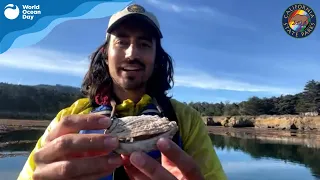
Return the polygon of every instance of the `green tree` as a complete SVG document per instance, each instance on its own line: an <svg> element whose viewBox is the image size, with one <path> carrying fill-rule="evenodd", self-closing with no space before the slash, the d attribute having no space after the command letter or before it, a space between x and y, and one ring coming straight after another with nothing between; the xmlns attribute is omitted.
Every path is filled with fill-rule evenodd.
<svg viewBox="0 0 320 180"><path fill-rule="evenodd" d="M246 101L242 103L241 102L240 109L240 113L243 115L259 115L264 114L265 110L264 109L264 104L263 100L255 96L253 96Z"/></svg>
<svg viewBox="0 0 320 180"><path fill-rule="evenodd" d="M306 83L304 90L299 96L297 110L299 112L304 112L319 111L320 105L320 84L319 82L314 80L311 80Z"/></svg>
<svg viewBox="0 0 320 180"><path fill-rule="evenodd" d="M275 105L276 109L278 113L278 114L282 115L287 114L297 114L296 110L296 106L298 101L298 97L293 95L287 95L285 96L280 96L278 99L277 105L276 103Z"/></svg>
<svg viewBox="0 0 320 180"><path fill-rule="evenodd" d="M226 116L230 115L228 116L235 116L240 115L239 109L239 105L235 103L230 103L228 100L226 103L225 101L224 115Z"/></svg>

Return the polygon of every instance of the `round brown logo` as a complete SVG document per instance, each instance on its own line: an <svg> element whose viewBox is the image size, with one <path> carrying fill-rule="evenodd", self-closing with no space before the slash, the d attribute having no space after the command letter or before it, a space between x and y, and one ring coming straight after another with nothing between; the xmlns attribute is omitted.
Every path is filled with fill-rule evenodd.
<svg viewBox="0 0 320 180"><path fill-rule="evenodd" d="M127 10L130 12L140 13L144 13L145 11L145 10L142 6L135 4L128 6Z"/></svg>
<svg viewBox="0 0 320 180"><path fill-rule="evenodd" d="M287 34L295 38L303 38L308 36L314 31L317 22L315 13L314 12L310 7L304 4L294 4L286 9L282 17L282 23L283 27Z"/></svg>

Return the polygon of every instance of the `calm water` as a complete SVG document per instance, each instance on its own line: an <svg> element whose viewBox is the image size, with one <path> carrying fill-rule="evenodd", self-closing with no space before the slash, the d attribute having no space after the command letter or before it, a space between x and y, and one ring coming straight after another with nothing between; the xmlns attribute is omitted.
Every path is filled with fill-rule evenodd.
<svg viewBox="0 0 320 180"><path fill-rule="evenodd" d="M313 180L317 179L316 174L320 175L320 153L319 149L315 149L294 145L268 144L261 141L235 138L217 135L210 135L213 145L230 180L253 180L257 179L264 180ZM12 180L16 179L28 156L19 155L15 157L10 157L0 158L0 180ZM22 139L25 140L35 139L40 133L35 131L29 132L17 133L0 137L0 142ZM33 148L33 144L27 143L23 143L19 145L7 145L4 147L0 147L0 151L4 154L15 152L16 153L28 151Z"/></svg>
<svg viewBox="0 0 320 180"><path fill-rule="evenodd" d="M260 140L248 139L243 139L218 135L210 135L214 146L225 170L227 175L230 180L252 180L256 179L265 180L320 180L320 149L315 149L297 145L272 144L264 142Z"/></svg>

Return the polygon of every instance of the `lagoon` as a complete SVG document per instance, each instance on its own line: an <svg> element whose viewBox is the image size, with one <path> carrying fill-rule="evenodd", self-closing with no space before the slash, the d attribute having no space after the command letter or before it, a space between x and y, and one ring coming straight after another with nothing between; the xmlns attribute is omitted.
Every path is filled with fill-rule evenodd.
<svg viewBox="0 0 320 180"><path fill-rule="evenodd" d="M257 179L262 180L320 180L320 153L319 149L313 148L309 148L305 146L275 143L270 143L270 141L266 141L254 139L247 139L218 135L210 135L215 149L225 171L230 180L253 180Z"/></svg>
<svg viewBox="0 0 320 180"><path fill-rule="evenodd" d="M264 142L263 140L238 138L220 135L209 134L212 140L213 147L216 151L218 156L227 175L229 180L253 180L257 179L262 180L318 180L320 176L320 149L312 148L301 145L293 145L276 143ZM15 145L11 144L0 147L2 158L0 158L0 171L1 179L8 180L12 180L16 179L27 158L28 152L34 145L26 142L25 144ZM8 155L14 154L14 157Z"/></svg>

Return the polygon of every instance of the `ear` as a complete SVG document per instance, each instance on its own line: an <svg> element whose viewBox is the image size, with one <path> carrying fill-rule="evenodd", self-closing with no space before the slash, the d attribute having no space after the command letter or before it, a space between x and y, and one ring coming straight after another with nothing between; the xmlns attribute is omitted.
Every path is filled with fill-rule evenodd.
<svg viewBox="0 0 320 180"><path fill-rule="evenodd" d="M101 55L102 57L105 61L108 66L108 62L107 53L106 51L107 51L106 48L107 47L102 47L100 51L101 51Z"/></svg>

